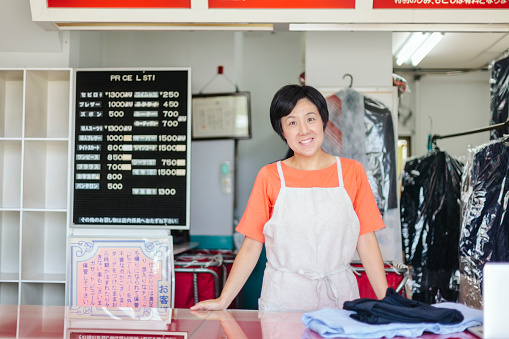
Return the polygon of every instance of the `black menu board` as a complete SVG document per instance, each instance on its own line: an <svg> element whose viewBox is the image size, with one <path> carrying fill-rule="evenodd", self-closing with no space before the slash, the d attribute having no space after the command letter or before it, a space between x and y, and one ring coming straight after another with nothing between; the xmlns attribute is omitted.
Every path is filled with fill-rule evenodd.
<svg viewBox="0 0 509 339"><path fill-rule="evenodd" d="M190 68L171 69L75 70L75 107L73 193L73 226L131 226L164 227L171 229L189 229L190 153L190 97Z"/></svg>

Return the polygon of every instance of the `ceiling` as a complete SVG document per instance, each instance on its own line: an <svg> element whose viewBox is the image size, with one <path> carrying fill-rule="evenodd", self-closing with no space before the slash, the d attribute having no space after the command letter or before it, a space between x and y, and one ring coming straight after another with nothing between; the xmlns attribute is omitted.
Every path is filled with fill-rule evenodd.
<svg viewBox="0 0 509 339"><path fill-rule="evenodd" d="M506 55L509 50L509 32L446 32L443 38L439 43L421 62L415 69L410 65L405 65L398 66L394 63L394 71L419 71L419 69L431 71L462 70L472 70L482 68L487 68L492 61ZM393 32L393 56L398 51L402 43L404 43L410 33L406 32Z"/></svg>

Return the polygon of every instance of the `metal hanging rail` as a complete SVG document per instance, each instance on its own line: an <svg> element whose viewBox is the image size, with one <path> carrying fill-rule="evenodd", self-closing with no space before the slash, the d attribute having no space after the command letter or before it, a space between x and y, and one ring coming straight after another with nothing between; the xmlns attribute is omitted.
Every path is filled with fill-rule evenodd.
<svg viewBox="0 0 509 339"><path fill-rule="evenodd" d="M502 123L496 124L481 128L477 129L474 129L462 132L450 134L442 135L434 134L431 138L432 143L435 144L435 141L439 139L443 139L453 137L466 135L473 134L481 132L488 131L500 128L507 126L509 126L509 119L506 120L506 121Z"/></svg>

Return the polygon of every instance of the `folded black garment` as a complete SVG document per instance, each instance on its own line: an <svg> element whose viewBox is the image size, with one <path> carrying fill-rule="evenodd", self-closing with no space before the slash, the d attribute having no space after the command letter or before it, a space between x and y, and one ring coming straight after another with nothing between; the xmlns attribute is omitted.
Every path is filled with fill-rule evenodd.
<svg viewBox="0 0 509 339"><path fill-rule="evenodd" d="M343 306L344 310L349 310L357 312L350 317L362 322L372 324L384 324L400 322L401 323L428 323L453 324L460 323L463 319L462 313L455 309L439 308L418 301L407 299L401 296L392 288L388 288L386 295L383 299L379 300L363 298L345 302Z"/></svg>

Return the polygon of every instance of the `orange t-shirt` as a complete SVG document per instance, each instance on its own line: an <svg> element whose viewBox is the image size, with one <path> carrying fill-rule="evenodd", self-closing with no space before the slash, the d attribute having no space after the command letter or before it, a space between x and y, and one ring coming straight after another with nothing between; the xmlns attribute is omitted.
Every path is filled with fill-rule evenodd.
<svg viewBox="0 0 509 339"><path fill-rule="evenodd" d="M266 222L270 219L281 187L281 183L277 169L277 164L273 163L263 167L259 172L255 181L246 209L236 230L241 233L260 242L264 242L263 228ZM360 235L375 231L385 227L366 174L361 164L355 160L341 158L341 162L344 185L360 222ZM323 169L310 171L294 169L282 163L282 169L287 187L300 187L304 188L317 187L337 187L339 183L336 164Z"/></svg>

